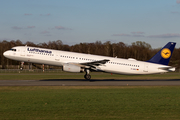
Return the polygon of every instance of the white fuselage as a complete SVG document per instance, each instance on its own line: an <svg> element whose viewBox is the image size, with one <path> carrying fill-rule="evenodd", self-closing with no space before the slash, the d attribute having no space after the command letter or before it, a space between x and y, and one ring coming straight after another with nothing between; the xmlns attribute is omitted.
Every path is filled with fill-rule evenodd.
<svg viewBox="0 0 180 120"><path fill-rule="evenodd" d="M147 62L139 61L132 59L124 59L109 57L96 55L86 54L71 52L62 51L49 49L40 48L34 47L23 46L20 46L12 48L16 50L16 51L9 50L5 52L4 51L4 56L10 59L19 61L26 62L34 63L51 65L58 66L62 66L67 63L84 63L102 60L107 59L111 61L106 62L106 63L99 66L95 66L97 70L98 71L102 71L111 73L124 74L152 74L157 73L168 72L169 71L164 69L160 69L158 68L169 67L164 65L151 63Z"/></svg>

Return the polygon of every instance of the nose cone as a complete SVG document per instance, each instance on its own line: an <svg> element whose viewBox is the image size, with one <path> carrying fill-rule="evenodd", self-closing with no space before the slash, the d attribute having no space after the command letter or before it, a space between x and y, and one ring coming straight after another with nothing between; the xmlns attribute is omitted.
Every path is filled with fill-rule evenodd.
<svg viewBox="0 0 180 120"><path fill-rule="evenodd" d="M8 55L8 51L6 51L2 54L6 57L8 57L9 53Z"/></svg>

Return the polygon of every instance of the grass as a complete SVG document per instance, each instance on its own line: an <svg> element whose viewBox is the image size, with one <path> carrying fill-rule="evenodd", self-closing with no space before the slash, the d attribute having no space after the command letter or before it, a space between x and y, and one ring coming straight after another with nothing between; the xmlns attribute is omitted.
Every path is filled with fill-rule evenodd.
<svg viewBox="0 0 180 120"><path fill-rule="evenodd" d="M92 120L109 120L115 119L138 120L142 119L157 120L176 120L180 119L180 86L167 86L163 87L157 86L140 87L136 86L114 87L106 86L102 87L96 86L84 86L80 87L56 86L29 86L27 87L19 86L17 87L0 87L0 119L3 120L15 119L22 120L52 119L73 120L85 120L83 119Z"/></svg>
<svg viewBox="0 0 180 120"><path fill-rule="evenodd" d="M0 80L38 80L55 79L84 79L84 74L86 73L70 73L64 72L46 73L30 72L28 73L0 73ZM150 79L180 79L180 73L176 72L170 73L159 74L147 75L122 75L112 74L112 75L108 73L95 72L91 72L92 79L119 79L117 80L124 79L141 79L145 80Z"/></svg>

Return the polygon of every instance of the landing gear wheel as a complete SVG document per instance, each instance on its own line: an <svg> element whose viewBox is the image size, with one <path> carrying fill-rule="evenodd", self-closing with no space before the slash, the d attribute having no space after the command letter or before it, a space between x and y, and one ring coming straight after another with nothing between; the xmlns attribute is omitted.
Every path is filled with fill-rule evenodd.
<svg viewBox="0 0 180 120"><path fill-rule="evenodd" d="M91 79L91 75L89 74L85 74L84 77L86 80L90 80Z"/></svg>
<svg viewBox="0 0 180 120"><path fill-rule="evenodd" d="M20 71L24 70L23 69L24 62L21 62Z"/></svg>
<svg viewBox="0 0 180 120"><path fill-rule="evenodd" d="M22 71L23 69L21 66L20 70Z"/></svg>

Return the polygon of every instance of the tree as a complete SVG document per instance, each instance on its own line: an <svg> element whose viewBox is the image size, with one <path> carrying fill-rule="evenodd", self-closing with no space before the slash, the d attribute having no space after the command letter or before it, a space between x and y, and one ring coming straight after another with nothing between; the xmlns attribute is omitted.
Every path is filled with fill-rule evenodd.
<svg viewBox="0 0 180 120"><path fill-rule="evenodd" d="M110 56L113 57L112 48L111 42L109 41L108 41L104 43L105 53L106 51L106 56Z"/></svg>
<svg viewBox="0 0 180 120"><path fill-rule="evenodd" d="M133 42L131 48L132 57L139 60L146 60L150 58L148 56L150 55L151 45L145 42L139 41L135 41L137 42Z"/></svg>

